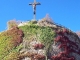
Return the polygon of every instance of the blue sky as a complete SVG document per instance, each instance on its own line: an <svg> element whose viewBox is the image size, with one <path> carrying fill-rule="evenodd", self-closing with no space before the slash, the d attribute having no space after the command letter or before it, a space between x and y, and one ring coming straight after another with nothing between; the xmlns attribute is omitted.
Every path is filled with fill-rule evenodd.
<svg viewBox="0 0 80 60"><path fill-rule="evenodd" d="M53 21L66 27L70 29L75 32L80 30L80 0L38 0L36 1L41 3L41 6L37 6L37 19L39 19L44 18L46 14L49 14L50 16L53 20ZM33 2L33 0L0 0L0 31L6 30L7 28L7 21L11 20L16 19L16 20L25 21L33 19L33 13L32 6L27 5L31 2Z"/></svg>

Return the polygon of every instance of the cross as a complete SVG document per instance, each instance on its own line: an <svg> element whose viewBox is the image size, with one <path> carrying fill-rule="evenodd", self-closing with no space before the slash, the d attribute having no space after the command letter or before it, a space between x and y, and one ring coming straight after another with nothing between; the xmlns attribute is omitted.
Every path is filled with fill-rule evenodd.
<svg viewBox="0 0 80 60"><path fill-rule="evenodd" d="M36 5L42 5L38 2L36 2L36 0L33 1L35 2L31 3L28 4L33 6L33 14L34 16L33 15L35 21L36 19Z"/></svg>

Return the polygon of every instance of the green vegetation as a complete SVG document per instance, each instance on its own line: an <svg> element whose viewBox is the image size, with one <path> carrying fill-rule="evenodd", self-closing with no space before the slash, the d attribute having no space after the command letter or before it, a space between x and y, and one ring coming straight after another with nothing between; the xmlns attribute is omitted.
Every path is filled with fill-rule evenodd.
<svg viewBox="0 0 80 60"><path fill-rule="evenodd" d="M41 28L40 40L41 42L45 44L46 47L47 44L51 44L53 41L54 36L55 38L55 33L51 28L47 27L46 27L42 29Z"/></svg>
<svg viewBox="0 0 80 60"><path fill-rule="evenodd" d="M6 31L0 34L0 60L1 60L9 54L10 54L10 52L14 50L22 41L22 37L21 37L23 34L23 32L17 28L13 28L13 29ZM17 47L17 49L18 49L18 48Z"/></svg>
<svg viewBox="0 0 80 60"><path fill-rule="evenodd" d="M42 29L41 30L40 40L43 44L44 42L46 52L45 53L47 56L48 54L48 53L50 49L50 48L54 41L53 41L55 36L57 35L55 33L51 28L47 27Z"/></svg>
<svg viewBox="0 0 80 60"><path fill-rule="evenodd" d="M20 55L19 51L22 47L22 44L20 44L20 45L12 49L10 53L6 56L2 59L4 60L19 60L19 55Z"/></svg>
<svg viewBox="0 0 80 60"><path fill-rule="evenodd" d="M10 52L7 56L5 56L3 60L19 60L18 56L19 58L19 51L17 52L14 48L14 50Z"/></svg>
<svg viewBox="0 0 80 60"><path fill-rule="evenodd" d="M33 40L34 39L41 41L45 46L46 48L46 54L47 54L50 47L53 42L55 36L55 32L49 27L42 27L32 24L30 25L21 26L20 28L20 30L21 28L24 33L24 40L26 40L28 42Z"/></svg>
<svg viewBox="0 0 80 60"><path fill-rule="evenodd" d="M36 20L32 20L32 21L27 22L30 24L36 24L38 22Z"/></svg>
<svg viewBox="0 0 80 60"><path fill-rule="evenodd" d="M53 30L49 27L43 27L39 26L35 23L37 23L37 21L32 21L27 24L29 25L21 26L18 28L14 26L14 27L9 30L6 31L1 33L0 36L0 60L19 60L19 56L20 52L19 53L20 49L22 49L24 47L22 43L24 41L28 42L27 43L26 48L29 48L29 43L33 40L37 40L41 42L43 43L41 44L44 44L46 51L47 49L46 53L47 53L50 47L53 42L53 40L55 36L55 34Z"/></svg>

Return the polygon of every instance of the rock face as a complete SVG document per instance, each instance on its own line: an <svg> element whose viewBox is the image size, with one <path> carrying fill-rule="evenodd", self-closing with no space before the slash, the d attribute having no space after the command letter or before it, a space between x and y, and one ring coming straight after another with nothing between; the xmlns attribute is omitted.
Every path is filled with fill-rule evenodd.
<svg viewBox="0 0 80 60"><path fill-rule="evenodd" d="M41 21L34 21L36 20L25 22L26 23L21 23L16 27L13 28L13 27L10 29L4 32L0 33L0 60L80 60L80 39L77 34L73 32L67 28L64 27L60 25L58 25L54 23L51 23L53 22L49 19L50 20L44 19L39 20Z"/></svg>
<svg viewBox="0 0 80 60"><path fill-rule="evenodd" d="M79 55L80 57L80 44L79 46L80 41L78 37L74 36L74 34L73 33L68 31L67 29L63 29L62 31L57 30L56 33L57 33L57 37L53 40L57 43L56 44L51 46L53 46L53 49L56 49L54 47L55 45L57 49L56 50L60 49L59 50L60 52L57 51L57 53L53 53L52 55L54 56L50 57L54 60L57 60L55 59L60 60L58 59L63 60L79 60L80 59ZM52 51L56 52L55 50Z"/></svg>
<svg viewBox="0 0 80 60"><path fill-rule="evenodd" d="M21 59L24 60L48 60L46 59L55 60L80 60L80 40L76 33L75 33L68 29L59 25L49 22L45 20L46 21L42 20L44 21L38 21L37 25L40 26L45 26L46 27L47 26L51 28L51 30L52 28L54 32L55 30L56 35L54 39L53 38L53 42L49 47L51 48L48 49L47 54L45 54L46 48L45 47L49 45L47 45L45 46L42 42L35 40L35 39L29 43L30 47L29 45L29 50L26 50L21 57L23 56L24 58Z"/></svg>

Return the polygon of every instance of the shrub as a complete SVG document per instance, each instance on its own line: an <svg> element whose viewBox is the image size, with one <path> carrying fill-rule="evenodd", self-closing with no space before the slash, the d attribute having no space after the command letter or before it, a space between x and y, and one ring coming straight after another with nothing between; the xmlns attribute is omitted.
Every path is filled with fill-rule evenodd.
<svg viewBox="0 0 80 60"><path fill-rule="evenodd" d="M13 49L14 48L16 48L22 41L23 36L23 32L16 27L12 29L2 33L1 35L0 33L0 60L1 60L10 53ZM19 32L19 33L18 34L18 32Z"/></svg>

